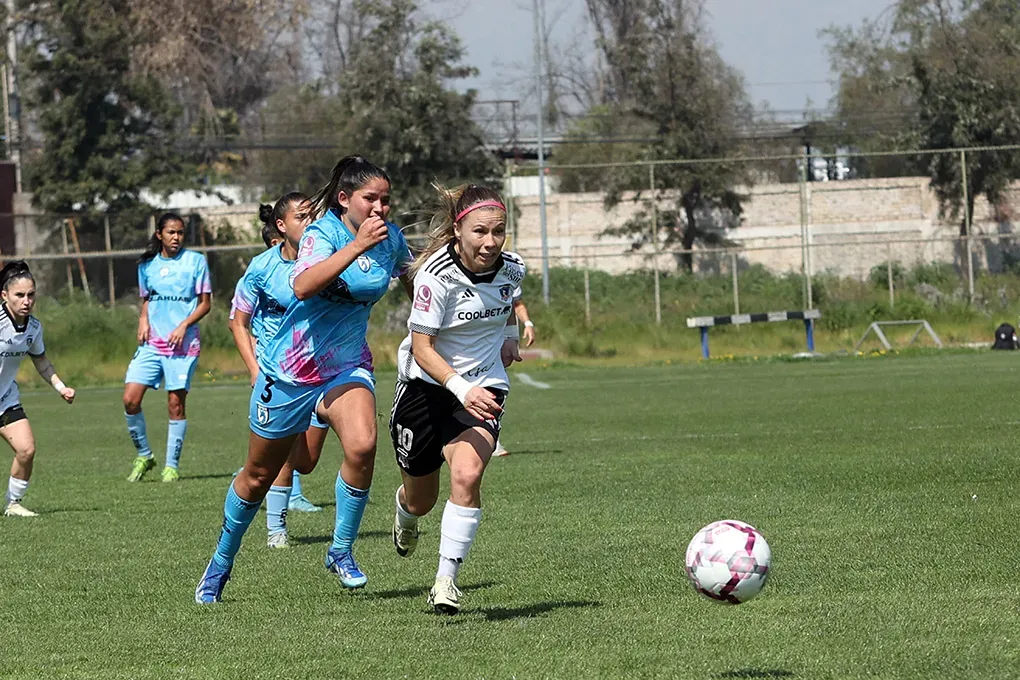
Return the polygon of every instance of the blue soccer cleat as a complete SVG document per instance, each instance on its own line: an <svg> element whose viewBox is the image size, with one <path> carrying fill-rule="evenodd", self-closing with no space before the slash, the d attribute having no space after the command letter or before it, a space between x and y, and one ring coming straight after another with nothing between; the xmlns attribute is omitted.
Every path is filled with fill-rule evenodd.
<svg viewBox="0 0 1020 680"><path fill-rule="evenodd" d="M288 503L288 510L292 511L312 513L321 511L322 507L315 505L305 497L302 494L297 496L290 496Z"/></svg>
<svg viewBox="0 0 1020 680"><path fill-rule="evenodd" d="M327 570L336 575L344 587L352 590L363 587L367 582L367 577L360 569L355 561L351 552L342 553L331 548L327 553L325 563Z"/></svg>
<svg viewBox="0 0 1020 680"><path fill-rule="evenodd" d="M195 602L198 604L210 604L220 602L223 589L231 574L231 568L225 568L221 567L212 559L206 569L195 591Z"/></svg>

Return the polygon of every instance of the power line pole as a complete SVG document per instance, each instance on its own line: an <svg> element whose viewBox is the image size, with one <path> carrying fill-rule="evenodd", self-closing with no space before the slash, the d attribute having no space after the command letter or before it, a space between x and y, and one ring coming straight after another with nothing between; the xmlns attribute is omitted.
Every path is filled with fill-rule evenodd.
<svg viewBox="0 0 1020 680"><path fill-rule="evenodd" d="M542 45L544 41L544 21L542 15L542 0L533 0L533 7L535 51L535 70L537 101L537 123L540 231L542 259L542 291L544 304L550 304L549 286L548 240L547 231L545 177L544 128L543 87L543 54Z"/></svg>

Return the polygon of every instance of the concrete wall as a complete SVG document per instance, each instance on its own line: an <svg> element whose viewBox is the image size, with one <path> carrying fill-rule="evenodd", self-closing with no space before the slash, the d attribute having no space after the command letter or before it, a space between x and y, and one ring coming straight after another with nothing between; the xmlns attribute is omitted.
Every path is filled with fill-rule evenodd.
<svg viewBox="0 0 1020 680"><path fill-rule="evenodd" d="M945 261L961 266L960 245L950 240L959 235L959 224L939 218L938 203L925 177L807 183L806 187L807 216L810 226L812 272L831 271L845 276L866 277L872 266L891 258L908 266L918 262ZM585 266L616 272L652 267L650 245L633 252L630 237L601 236L606 229L622 224L640 210L648 210L648 200L635 202L631 194L612 210L604 210L601 194L553 194L547 197L547 230L551 265ZM768 184L749 189L740 226L718 230L722 236L742 251L739 256L740 267L758 262L775 271L800 271L802 262L801 203L799 184ZM981 198L975 207L975 234L1003 234L1003 239L975 245L975 266L1000 268L1004 251L1013 247L1011 215L1020 209L1020 183L1009 192L1008 201L997 210ZM516 199L520 212L516 226L518 238L514 246L535 268L541 252L538 197L527 196ZM695 265L700 271L729 270L729 255L696 255ZM677 267L676 257L660 255L660 267L667 270Z"/></svg>

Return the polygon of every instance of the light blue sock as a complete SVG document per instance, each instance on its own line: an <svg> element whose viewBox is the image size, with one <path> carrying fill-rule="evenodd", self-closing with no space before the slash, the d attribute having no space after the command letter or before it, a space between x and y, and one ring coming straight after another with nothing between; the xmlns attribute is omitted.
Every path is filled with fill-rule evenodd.
<svg viewBox="0 0 1020 680"><path fill-rule="evenodd" d="M336 500L336 518L331 551L350 552L359 529L368 499L369 491L353 488L346 483L338 472L335 488Z"/></svg>
<svg viewBox="0 0 1020 680"><path fill-rule="evenodd" d="M270 489L266 497L267 527L268 534L282 533L286 531L286 519L290 494L291 494L291 487L279 486L273 485Z"/></svg>
<svg viewBox="0 0 1020 680"><path fill-rule="evenodd" d="M222 568L230 568L239 549L244 534L257 512L261 502L253 502L242 499L237 495L231 482L226 498L224 508L224 519L216 550L212 559Z"/></svg>
<svg viewBox="0 0 1020 680"><path fill-rule="evenodd" d="M150 458L153 455L147 439L145 419L142 411L136 414L125 414L129 434L136 449L138 456Z"/></svg>
<svg viewBox="0 0 1020 680"><path fill-rule="evenodd" d="M303 495L300 472L294 471L292 476L291 499L295 499L299 498Z"/></svg>
<svg viewBox="0 0 1020 680"><path fill-rule="evenodd" d="M187 420L169 420L168 429L167 446L166 467L178 468L187 428Z"/></svg>

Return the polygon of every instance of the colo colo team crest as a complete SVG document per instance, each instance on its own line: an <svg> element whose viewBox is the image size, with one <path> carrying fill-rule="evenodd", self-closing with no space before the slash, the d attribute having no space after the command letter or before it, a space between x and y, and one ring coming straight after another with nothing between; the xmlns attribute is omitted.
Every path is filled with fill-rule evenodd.
<svg viewBox="0 0 1020 680"><path fill-rule="evenodd" d="M502 302L508 302L512 294L512 285L507 284L499 286L499 291L500 297Z"/></svg>

